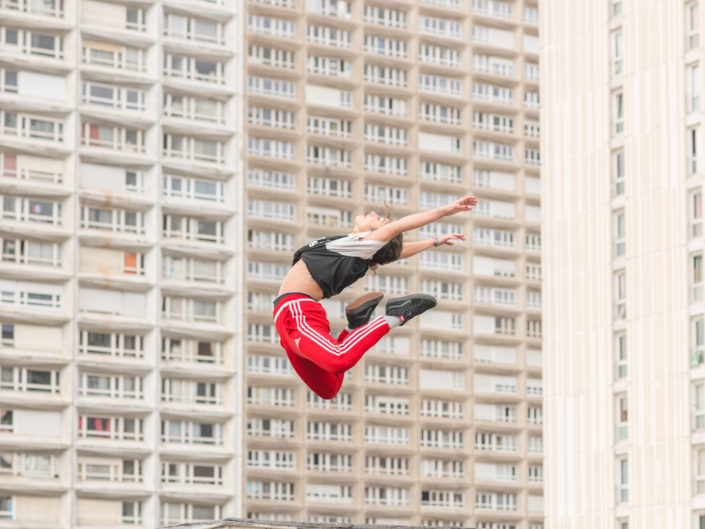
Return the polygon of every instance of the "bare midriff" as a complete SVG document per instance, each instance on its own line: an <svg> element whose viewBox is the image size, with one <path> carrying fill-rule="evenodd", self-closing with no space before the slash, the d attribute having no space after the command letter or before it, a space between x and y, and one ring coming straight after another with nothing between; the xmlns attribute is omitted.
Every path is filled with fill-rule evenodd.
<svg viewBox="0 0 705 529"><path fill-rule="evenodd" d="M288 272L283 281L279 290L278 295L280 295L291 292L298 292L307 294L319 302L323 297L323 293L320 287L312 277L306 265L303 260L299 260Z"/></svg>

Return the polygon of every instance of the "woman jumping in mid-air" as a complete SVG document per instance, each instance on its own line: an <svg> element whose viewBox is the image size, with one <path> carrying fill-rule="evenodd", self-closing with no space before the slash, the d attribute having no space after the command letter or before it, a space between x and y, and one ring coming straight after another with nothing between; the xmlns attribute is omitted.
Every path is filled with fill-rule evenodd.
<svg viewBox="0 0 705 529"><path fill-rule="evenodd" d="M455 233L411 243L403 243L403 233L437 221L441 218L472 209L477 203L476 197L467 196L451 204L430 211L412 214L391 223L388 210L385 219L373 212L356 217L353 231L348 236L325 237L310 242L294 254L293 265L285 277L274 305L274 320L284 349L295 371L316 394L325 399L331 399L337 394L343 382L344 374L356 364L365 352L375 345L390 329L399 325L435 306L437 301L431 295L417 294L391 299L386 303L386 315L368 321L383 296L378 292L369 293L357 299L345 308L348 325L335 340L331 335L326 312L318 302L322 299L334 296L366 274L369 269L417 254L433 246L452 245L451 239L466 240L463 234Z"/></svg>

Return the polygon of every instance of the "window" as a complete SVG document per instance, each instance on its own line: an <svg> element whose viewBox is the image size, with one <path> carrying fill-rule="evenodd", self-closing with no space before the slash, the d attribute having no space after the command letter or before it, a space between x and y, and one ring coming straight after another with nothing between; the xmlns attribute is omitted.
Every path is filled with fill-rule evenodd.
<svg viewBox="0 0 705 529"><path fill-rule="evenodd" d="M628 403L626 394L616 397L617 405L617 441L626 441L628 438Z"/></svg>
<svg viewBox="0 0 705 529"><path fill-rule="evenodd" d="M186 523L201 522L207 522L221 518L222 505L187 503L180 503L166 502L162 504L162 525L174 525Z"/></svg>
<svg viewBox="0 0 705 529"><path fill-rule="evenodd" d="M185 177L169 175L164 175L163 195L167 197L171 197L212 202L224 202L225 188L224 183Z"/></svg>
<svg viewBox="0 0 705 529"><path fill-rule="evenodd" d="M621 0L611 0L611 16L613 17L620 16L622 13L623 5L623 1Z"/></svg>
<svg viewBox="0 0 705 529"><path fill-rule="evenodd" d="M125 524L133 525L137 525L141 524L141 519L142 503L133 501L123 501L121 504L121 514L120 523Z"/></svg>
<svg viewBox="0 0 705 529"><path fill-rule="evenodd" d="M696 466L695 477L695 494L699 495L701 494L705 494L705 449L702 448L695 451Z"/></svg>
<svg viewBox="0 0 705 529"><path fill-rule="evenodd" d="M543 465L529 465L528 470L528 481L531 483L543 483Z"/></svg>
<svg viewBox="0 0 705 529"><path fill-rule="evenodd" d="M613 131L613 135L619 135L623 134L624 130L624 119L623 96L623 92L620 91L613 94L612 99Z"/></svg>
<svg viewBox="0 0 705 529"><path fill-rule="evenodd" d="M109 44L106 50L105 44L99 43L95 43L84 40L82 48L82 60L84 64L90 64L123 70L141 72L145 71L145 51L142 49L124 46L120 46L113 48Z"/></svg>
<svg viewBox="0 0 705 529"><path fill-rule="evenodd" d="M193 57L183 56L166 53L164 55L164 75L167 77L177 78L217 84L224 84L224 63L200 59Z"/></svg>
<svg viewBox="0 0 705 529"><path fill-rule="evenodd" d="M77 472L78 480L85 481L99 481L130 482L139 483L143 481L142 472L142 460L122 460L120 463L111 461L110 463L84 462L79 457Z"/></svg>
<svg viewBox="0 0 705 529"><path fill-rule="evenodd" d="M691 194L689 198L689 218L690 222L689 239L698 238L702 237L703 233L702 227L703 223L702 194L700 190Z"/></svg>
<svg viewBox="0 0 705 529"><path fill-rule="evenodd" d="M201 381L171 378L162 378L161 393L161 398L162 402L182 402L190 404L203 404L218 405L222 403L221 393L221 384L213 382L205 382Z"/></svg>
<svg viewBox="0 0 705 529"><path fill-rule="evenodd" d="M2 323L1 326L1 344L5 346L14 346L15 332L14 324L10 324Z"/></svg>
<svg viewBox="0 0 705 529"><path fill-rule="evenodd" d="M105 333L82 330L79 335L79 350L81 354L96 354L116 356L133 357L139 358L144 357L143 336L117 333Z"/></svg>
<svg viewBox="0 0 705 529"><path fill-rule="evenodd" d="M626 503L629 499L629 487L628 464L628 458L617 458L617 465L618 477L617 484L618 482L617 493L617 503Z"/></svg>
<svg viewBox="0 0 705 529"><path fill-rule="evenodd" d="M277 79L254 76L248 76L248 91L251 93L286 99L293 99L295 96L295 86L293 82Z"/></svg>
<svg viewBox="0 0 705 529"><path fill-rule="evenodd" d="M616 356L617 360L616 371L616 378L621 379L626 378L627 374L627 339L626 334L620 334L616 336Z"/></svg>
<svg viewBox="0 0 705 529"><path fill-rule="evenodd" d="M201 242L221 244L223 240L223 223L219 221L208 221L195 218L172 215L163 215L163 233L164 237L189 240Z"/></svg>
<svg viewBox="0 0 705 529"><path fill-rule="evenodd" d="M690 273L691 291L691 302L699 302L703 300L703 255L692 255L690 259L691 261Z"/></svg>
<svg viewBox="0 0 705 529"><path fill-rule="evenodd" d="M407 13L399 10L366 4L364 8L364 18L365 22L399 28L406 28L407 24Z"/></svg>
<svg viewBox="0 0 705 529"><path fill-rule="evenodd" d="M145 31L145 10L137 8L131 8L127 7L126 10L126 17L125 26L127 29L131 29L139 31Z"/></svg>
<svg viewBox="0 0 705 529"><path fill-rule="evenodd" d="M613 170L614 192L614 196L619 196L624 194L624 180L625 176L624 165L624 152L620 150L613 155Z"/></svg>
<svg viewBox="0 0 705 529"><path fill-rule="evenodd" d="M12 496L0 496L0 519L6 519L10 520L14 519L15 514L14 509L14 502Z"/></svg>
<svg viewBox="0 0 705 529"><path fill-rule="evenodd" d="M524 96L524 104L525 108L534 110L538 110L540 106L540 99L539 92L533 91L525 91Z"/></svg>
<svg viewBox="0 0 705 529"><path fill-rule="evenodd" d="M20 367L0 367L0 389L27 392L35 392L59 393L59 371L33 369Z"/></svg>
<svg viewBox="0 0 705 529"><path fill-rule="evenodd" d="M141 90L131 89L115 86L90 82L84 82L82 85L82 102L92 104L121 109L136 110L145 110L145 92Z"/></svg>
<svg viewBox="0 0 705 529"><path fill-rule="evenodd" d="M696 112L700 110L700 69L698 64L687 68L686 72L687 108L687 112Z"/></svg>
<svg viewBox="0 0 705 529"><path fill-rule="evenodd" d="M294 483L289 482L269 481L246 481L246 495L247 499L271 500L288 501L294 501L295 498L294 493L295 487Z"/></svg>
<svg viewBox="0 0 705 529"><path fill-rule="evenodd" d="M625 217L625 214L622 210L622 212L616 213L614 217L615 241L615 257L621 257L625 255L626 247Z"/></svg>
<svg viewBox="0 0 705 529"><path fill-rule="evenodd" d="M144 437L143 428L143 419L122 417L99 417L82 415L78 417L78 438L86 438L136 441L143 441Z"/></svg>
<svg viewBox="0 0 705 529"><path fill-rule="evenodd" d="M611 73L613 77L621 76L623 72L623 37L621 29L611 33L611 53L612 69Z"/></svg>
<svg viewBox="0 0 705 529"><path fill-rule="evenodd" d="M705 321L701 318L697 318L691 321L691 333L692 339L691 356L691 367L696 367L702 364L705 360Z"/></svg>
<svg viewBox="0 0 705 529"><path fill-rule="evenodd" d="M692 384L692 399L693 421L693 431L699 431L705 429L705 383L701 382Z"/></svg>
<svg viewBox="0 0 705 529"><path fill-rule="evenodd" d="M143 399L143 381L141 377L131 376L109 376L86 373L81 373L79 379L79 395L86 396L100 396L118 398Z"/></svg>
<svg viewBox="0 0 705 529"><path fill-rule="evenodd" d="M306 0L306 10L312 12L322 15L338 17L349 19L351 16L351 3L344 0Z"/></svg>
<svg viewBox="0 0 705 529"><path fill-rule="evenodd" d="M366 34L364 37L364 50L369 53L403 58L407 56L407 45L405 41L401 40Z"/></svg>
<svg viewBox="0 0 705 529"><path fill-rule="evenodd" d="M685 7L686 11L686 49L689 50L694 49L699 47L699 29L700 25L699 16L699 1L698 0L687 3Z"/></svg>
<svg viewBox="0 0 705 529"><path fill-rule="evenodd" d="M332 422L317 422L309 421L307 424L306 438L310 440L322 440L334 442L349 442L353 440L353 432L351 424Z"/></svg>
<svg viewBox="0 0 705 529"><path fill-rule="evenodd" d="M164 420L161 423L161 441L164 443L181 444L200 445L223 446L223 425L218 423L203 423L190 421Z"/></svg>
<svg viewBox="0 0 705 529"><path fill-rule="evenodd" d="M307 41L311 43L320 44L342 48L351 48L351 32L332 27L315 25L309 24L307 28Z"/></svg>
<svg viewBox="0 0 705 529"><path fill-rule="evenodd" d="M626 289L626 275L623 271L615 275L615 288L616 308L615 319L625 319L627 314Z"/></svg>
<svg viewBox="0 0 705 529"><path fill-rule="evenodd" d="M190 40L215 44L223 44L223 28L222 24L208 20L196 18L192 18L170 13L164 15L164 23L163 27L164 35L173 37L184 40Z"/></svg>
<svg viewBox="0 0 705 529"><path fill-rule="evenodd" d="M687 170L689 175L698 175L700 172L700 159L699 155L700 149L701 131L700 127L695 127L687 130L687 161L688 165Z"/></svg>

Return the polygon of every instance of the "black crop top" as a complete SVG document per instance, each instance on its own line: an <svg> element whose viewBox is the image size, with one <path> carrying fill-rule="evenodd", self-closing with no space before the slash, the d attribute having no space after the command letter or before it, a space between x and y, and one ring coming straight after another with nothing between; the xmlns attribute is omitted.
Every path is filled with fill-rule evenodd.
<svg viewBox="0 0 705 529"><path fill-rule="evenodd" d="M296 251L293 258L292 266L301 259L306 265L312 277L322 290L324 298L329 298L338 294L345 288L364 276L369 268L370 258L386 243L379 241L359 241L366 233L344 236L324 237L310 242Z"/></svg>

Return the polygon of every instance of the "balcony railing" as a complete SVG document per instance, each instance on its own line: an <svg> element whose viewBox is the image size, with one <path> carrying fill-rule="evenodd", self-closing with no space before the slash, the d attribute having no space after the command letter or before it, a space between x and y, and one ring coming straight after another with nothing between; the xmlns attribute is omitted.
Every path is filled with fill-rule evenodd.
<svg viewBox="0 0 705 529"><path fill-rule="evenodd" d="M105 66L111 68L128 71L141 72L145 72L146 68L143 51L138 49L125 48L125 51L111 51L98 49L84 46L82 49L82 61L84 64L91 65Z"/></svg>
<svg viewBox="0 0 705 529"><path fill-rule="evenodd" d="M77 479L80 481L104 481L126 483L141 483L143 479L141 472L130 471L123 468L124 464L116 464L86 463L78 462Z"/></svg>
<svg viewBox="0 0 705 529"><path fill-rule="evenodd" d="M62 304L61 294L57 294L37 292L17 291L0 291L0 303L10 305L14 305L55 309L62 309Z"/></svg>
<svg viewBox="0 0 705 529"><path fill-rule="evenodd" d="M61 121L42 118L34 116L5 111L0 113L0 134L4 134L27 138L63 143L63 124Z"/></svg>
<svg viewBox="0 0 705 529"><path fill-rule="evenodd" d="M0 0L0 9L12 10L30 14L48 16L56 18L64 18L64 9L63 0L44 0L40 1L26 0Z"/></svg>

